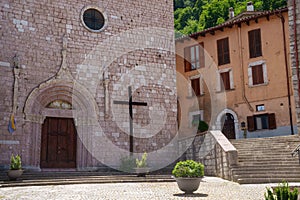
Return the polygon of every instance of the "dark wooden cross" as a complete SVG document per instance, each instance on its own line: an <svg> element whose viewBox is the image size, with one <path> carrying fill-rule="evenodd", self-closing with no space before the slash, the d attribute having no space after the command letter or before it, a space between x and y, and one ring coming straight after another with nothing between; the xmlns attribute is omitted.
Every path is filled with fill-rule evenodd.
<svg viewBox="0 0 300 200"><path fill-rule="evenodd" d="M129 101L119 101L115 100L114 103L114 104L129 105L129 112L130 134L129 142L130 144L130 153L133 153L133 105L142 106L147 106L147 103L143 102L136 102L132 101L132 90L131 86L128 86L128 91Z"/></svg>

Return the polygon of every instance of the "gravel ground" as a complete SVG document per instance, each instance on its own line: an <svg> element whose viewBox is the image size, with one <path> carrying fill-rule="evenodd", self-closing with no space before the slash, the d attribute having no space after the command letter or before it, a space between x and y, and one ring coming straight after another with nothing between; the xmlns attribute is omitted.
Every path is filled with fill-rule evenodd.
<svg viewBox="0 0 300 200"><path fill-rule="evenodd" d="M156 183L132 183L98 184L84 184L66 185L44 186L20 187L0 188L0 200L14 200L12 199L20 200L52 200L56 199L63 200L73 200L77 199L96 200L96 199L113 200L127 199L129 200L152 199L150 200L159 199L163 200L172 199L195 199L218 200L263 200L266 187L275 186L278 184L261 184L241 185L218 178L210 177L205 177L201 183L199 189L192 195L184 195L178 188L176 182Z"/></svg>

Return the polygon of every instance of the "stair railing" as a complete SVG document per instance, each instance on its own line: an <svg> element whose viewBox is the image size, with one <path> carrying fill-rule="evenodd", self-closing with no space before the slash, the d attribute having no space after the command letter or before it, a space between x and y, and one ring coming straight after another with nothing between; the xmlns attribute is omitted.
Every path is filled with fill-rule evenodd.
<svg viewBox="0 0 300 200"><path fill-rule="evenodd" d="M299 165L300 163L300 145L298 145L292 152L291 154L292 156L293 157L297 155L298 155L299 161Z"/></svg>

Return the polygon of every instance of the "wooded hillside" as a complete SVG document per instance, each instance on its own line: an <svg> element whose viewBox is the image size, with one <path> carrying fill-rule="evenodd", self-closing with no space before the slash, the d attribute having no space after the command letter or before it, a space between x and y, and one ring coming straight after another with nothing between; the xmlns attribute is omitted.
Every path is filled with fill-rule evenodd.
<svg viewBox="0 0 300 200"><path fill-rule="evenodd" d="M174 10L175 30L183 34L188 34L201 31L201 30L218 25L226 21L229 17L229 8L233 6L234 10L235 16L244 11L246 11L247 3L250 0L174 0ZM252 0L255 11L270 10L278 9L287 5L287 0Z"/></svg>

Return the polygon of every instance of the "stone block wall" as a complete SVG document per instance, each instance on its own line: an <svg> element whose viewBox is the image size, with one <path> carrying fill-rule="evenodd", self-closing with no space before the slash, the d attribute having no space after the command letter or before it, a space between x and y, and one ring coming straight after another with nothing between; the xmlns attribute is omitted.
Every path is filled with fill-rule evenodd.
<svg viewBox="0 0 300 200"><path fill-rule="evenodd" d="M102 165L118 165L119 148L125 155L129 148L128 141L129 123L128 106L113 104L114 100L128 101L128 85L133 86L133 101L147 102L147 107L134 107L134 131L136 139L134 145L134 151L140 153L145 151L153 153L167 146L176 134L177 97L173 26L173 1L156 0L152 1L125 1L121 0L103 1L70 1L66 0L40 1L17 1L0 2L0 84L0 166L7 166L11 153L18 153L22 155L24 166L39 168L42 123L46 116L65 117L73 117L76 123L78 135L82 141L78 146L78 168L91 167ZM92 32L86 29L81 21L82 11L88 6L98 7L108 19L105 29L100 32ZM12 134L8 133L7 129L9 118L13 110L14 81L13 68L15 55L18 59L18 65L20 69L18 93L15 117L17 130ZM51 112L45 108L55 99L63 99L72 104L74 109L73 115L59 111ZM153 154L148 158L160 164L164 157ZM104 136L117 150L113 151L103 144ZM174 151L174 147L167 147L162 152ZM59 76L58 71L65 71L66 76ZM87 144L83 144L85 140L92 140ZM98 158L93 154L102 154ZM66 55L62 53L64 47ZM108 163L113 159L115 163Z"/></svg>
<svg viewBox="0 0 300 200"><path fill-rule="evenodd" d="M289 23L290 43L290 51L292 74L292 78L293 90L295 99L296 111L297 122L298 132L299 134L300 128L300 107L299 88L300 90L299 84L299 80L298 71L300 67L298 66L297 65L296 50L298 47L298 59L300 59L299 48L300 50L300 12L299 1L295 1L295 8L294 5L294 0L290 0L288 1L289 13ZM295 38L297 38L296 42ZM298 60L298 64L299 66L299 62Z"/></svg>
<svg viewBox="0 0 300 200"><path fill-rule="evenodd" d="M179 142L179 147L182 148L191 142L192 142L191 146L187 149L185 153L181 159L183 160L190 159L203 163L205 167L205 175L210 176L217 176L228 180L232 180L231 166L237 165L237 151L220 131L210 131L204 134L199 134L194 137L181 139Z"/></svg>

